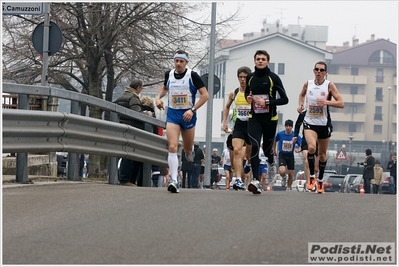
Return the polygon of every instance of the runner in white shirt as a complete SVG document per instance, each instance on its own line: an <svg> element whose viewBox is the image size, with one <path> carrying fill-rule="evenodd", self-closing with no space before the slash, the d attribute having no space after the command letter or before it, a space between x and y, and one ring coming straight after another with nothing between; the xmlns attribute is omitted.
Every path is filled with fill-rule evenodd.
<svg viewBox="0 0 399 267"><path fill-rule="evenodd" d="M222 162L224 162L224 170L226 178L225 180L226 186L226 190L229 190L231 181L232 179L232 172L230 154L230 150L227 148L225 148L222 153L221 160L222 158Z"/></svg>
<svg viewBox="0 0 399 267"><path fill-rule="evenodd" d="M259 175L261 178L262 187L262 191L267 191L267 186L271 187L270 188L270 189L272 188L272 184L271 183L272 179L267 179L267 170L268 172L267 158L264 154L264 153L263 149L260 149L259 152L260 165L259 166ZM263 142L262 145L263 147Z"/></svg>

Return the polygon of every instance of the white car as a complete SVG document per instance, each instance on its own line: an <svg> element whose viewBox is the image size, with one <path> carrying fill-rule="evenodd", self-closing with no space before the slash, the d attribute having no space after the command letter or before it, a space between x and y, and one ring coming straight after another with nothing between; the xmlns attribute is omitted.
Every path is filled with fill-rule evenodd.
<svg viewBox="0 0 399 267"><path fill-rule="evenodd" d="M306 183L306 178L304 172L305 171L299 171L294 178L294 180L291 188L295 189L300 192L304 192L305 188L304 187L305 181Z"/></svg>

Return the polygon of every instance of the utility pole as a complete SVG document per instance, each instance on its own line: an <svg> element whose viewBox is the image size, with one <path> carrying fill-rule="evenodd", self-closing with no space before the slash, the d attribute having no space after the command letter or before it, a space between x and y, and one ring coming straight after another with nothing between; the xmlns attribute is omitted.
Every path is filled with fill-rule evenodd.
<svg viewBox="0 0 399 267"><path fill-rule="evenodd" d="M206 152L204 176L204 184L205 186L209 184L211 189L212 185L210 183L211 167L210 169L211 164L212 144L212 129L213 107L214 85L214 67L215 45L215 39L216 17L216 3L212 2L211 26L210 43L210 52L209 65L208 84L207 86L208 90L209 98L207 102L207 110L206 133L206 147L207 151Z"/></svg>

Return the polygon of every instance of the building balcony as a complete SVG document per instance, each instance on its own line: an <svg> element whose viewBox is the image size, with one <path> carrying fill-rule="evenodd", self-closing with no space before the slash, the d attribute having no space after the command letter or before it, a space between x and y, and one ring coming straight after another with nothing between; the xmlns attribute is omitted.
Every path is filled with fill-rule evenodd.
<svg viewBox="0 0 399 267"><path fill-rule="evenodd" d="M392 116L391 114L391 123L397 123L397 114L393 114Z"/></svg>
<svg viewBox="0 0 399 267"><path fill-rule="evenodd" d="M357 133L357 132L350 134L347 132L346 131L344 132L333 131L331 138L331 140L349 140L348 137L350 135L352 135L354 137L353 140L360 141L366 141L365 138L365 133Z"/></svg>
<svg viewBox="0 0 399 267"><path fill-rule="evenodd" d="M358 76L352 75L344 75L328 74L328 80L330 80L334 82L336 84L359 84L366 85L367 83L367 76L361 75L356 75Z"/></svg>
<svg viewBox="0 0 399 267"><path fill-rule="evenodd" d="M366 95L352 94L341 94L341 96L343 99L344 103L354 103L365 104L367 99L367 97Z"/></svg>
<svg viewBox="0 0 399 267"><path fill-rule="evenodd" d="M336 112L330 112L332 119L335 122L360 122L364 123L366 118L366 115L357 113L357 114L346 113Z"/></svg>

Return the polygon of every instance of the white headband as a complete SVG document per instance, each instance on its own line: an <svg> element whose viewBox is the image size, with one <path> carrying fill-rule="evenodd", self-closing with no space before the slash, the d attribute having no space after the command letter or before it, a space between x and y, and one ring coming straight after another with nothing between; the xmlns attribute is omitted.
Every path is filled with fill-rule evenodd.
<svg viewBox="0 0 399 267"><path fill-rule="evenodd" d="M187 61L189 61L188 57L184 54L175 54L173 58L175 59L176 58L182 58L186 60Z"/></svg>

